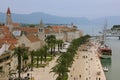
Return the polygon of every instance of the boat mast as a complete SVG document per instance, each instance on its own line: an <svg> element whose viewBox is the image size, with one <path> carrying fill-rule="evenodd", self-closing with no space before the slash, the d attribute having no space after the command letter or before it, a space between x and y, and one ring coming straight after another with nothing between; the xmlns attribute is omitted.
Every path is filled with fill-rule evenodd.
<svg viewBox="0 0 120 80"><path fill-rule="evenodd" d="M105 44L106 38L106 34L107 24L107 20L105 20L105 22L103 32L103 44Z"/></svg>

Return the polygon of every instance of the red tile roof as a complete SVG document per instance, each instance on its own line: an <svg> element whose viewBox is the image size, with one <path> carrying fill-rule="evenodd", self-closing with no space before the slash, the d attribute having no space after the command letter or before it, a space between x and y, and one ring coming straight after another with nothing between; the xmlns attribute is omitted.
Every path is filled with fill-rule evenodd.
<svg viewBox="0 0 120 80"><path fill-rule="evenodd" d="M26 27L22 27L17 29L28 33L37 33L38 32L38 28L32 28Z"/></svg>
<svg viewBox="0 0 120 80"><path fill-rule="evenodd" d="M10 44L17 44L17 39L11 38L6 39L8 38L6 38L2 38L4 39L0 39L0 43L6 43L6 42Z"/></svg>
<svg viewBox="0 0 120 80"><path fill-rule="evenodd" d="M16 39L13 37L11 32L10 32L8 27L4 26L0 26L0 34L1 32L4 36L0 38L0 43L5 43L6 42L10 44L16 44L17 43L17 39Z"/></svg>
<svg viewBox="0 0 120 80"><path fill-rule="evenodd" d="M37 36L31 35L26 35L26 37L32 42L36 42L41 40L36 37Z"/></svg>
<svg viewBox="0 0 120 80"><path fill-rule="evenodd" d="M12 49L16 48L14 44L12 44L9 46L9 50L14 50Z"/></svg>
<svg viewBox="0 0 120 80"><path fill-rule="evenodd" d="M14 23L16 22L12 23L13 27L19 27L21 25L18 23Z"/></svg>
<svg viewBox="0 0 120 80"><path fill-rule="evenodd" d="M7 10L7 14L11 14L11 12L9 8Z"/></svg>
<svg viewBox="0 0 120 80"><path fill-rule="evenodd" d="M45 29L45 33L47 34L51 32L50 29Z"/></svg>
<svg viewBox="0 0 120 80"><path fill-rule="evenodd" d="M9 28L6 26L0 26L0 32L5 33L5 32L9 32Z"/></svg>
<svg viewBox="0 0 120 80"><path fill-rule="evenodd" d="M46 29L45 28L45 33L58 33L60 31L65 29L65 26L52 26L50 27Z"/></svg>

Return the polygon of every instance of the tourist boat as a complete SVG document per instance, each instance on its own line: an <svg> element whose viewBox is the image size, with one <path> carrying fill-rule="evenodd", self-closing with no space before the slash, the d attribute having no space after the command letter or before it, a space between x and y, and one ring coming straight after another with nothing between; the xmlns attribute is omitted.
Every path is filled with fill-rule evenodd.
<svg viewBox="0 0 120 80"><path fill-rule="evenodd" d="M107 25L107 22L106 22L103 32L102 38L100 42L101 45L98 49L98 51L100 58L111 58L112 54L112 48L111 50L110 45L109 47L107 43L106 45L106 31L107 27L106 29Z"/></svg>
<svg viewBox="0 0 120 80"><path fill-rule="evenodd" d="M103 71L108 72L108 68L106 66L105 68L104 66Z"/></svg>
<svg viewBox="0 0 120 80"><path fill-rule="evenodd" d="M103 45L99 47L98 50L98 51L100 58L111 58L112 54L112 51L110 47L106 45Z"/></svg>

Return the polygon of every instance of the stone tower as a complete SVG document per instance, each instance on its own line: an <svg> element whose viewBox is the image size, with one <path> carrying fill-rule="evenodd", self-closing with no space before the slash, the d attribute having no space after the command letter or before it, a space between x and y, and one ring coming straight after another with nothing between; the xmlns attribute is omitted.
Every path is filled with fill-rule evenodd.
<svg viewBox="0 0 120 80"><path fill-rule="evenodd" d="M44 25L42 19L40 22L39 29L39 33L44 33Z"/></svg>
<svg viewBox="0 0 120 80"><path fill-rule="evenodd" d="M6 14L6 25L11 25L12 23L11 13L10 8L8 8Z"/></svg>
<svg viewBox="0 0 120 80"><path fill-rule="evenodd" d="M38 37L43 40L45 39L45 31L43 21L41 19L38 29Z"/></svg>

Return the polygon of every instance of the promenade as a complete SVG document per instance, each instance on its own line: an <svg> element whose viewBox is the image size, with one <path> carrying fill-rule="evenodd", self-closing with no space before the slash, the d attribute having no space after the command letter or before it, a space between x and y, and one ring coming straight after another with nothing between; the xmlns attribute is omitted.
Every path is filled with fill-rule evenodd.
<svg viewBox="0 0 120 80"><path fill-rule="evenodd" d="M86 46L88 49L83 51L84 50L80 50L80 48L77 52L77 55L75 56L75 60L71 68L69 75L68 80L106 80L106 79L102 66L99 58L96 52L97 46L98 45L95 45L90 47Z"/></svg>
<svg viewBox="0 0 120 80"><path fill-rule="evenodd" d="M26 73L22 74L22 77L24 77L29 73L30 74L30 78L32 78L32 80L55 80L56 79L56 75L55 77L54 73L50 73L52 67L56 65L56 61L58 57L57 55L50 63L49 61L49 65L48 65L44 68L34 68L33 71L29 71Z"/></svg>

